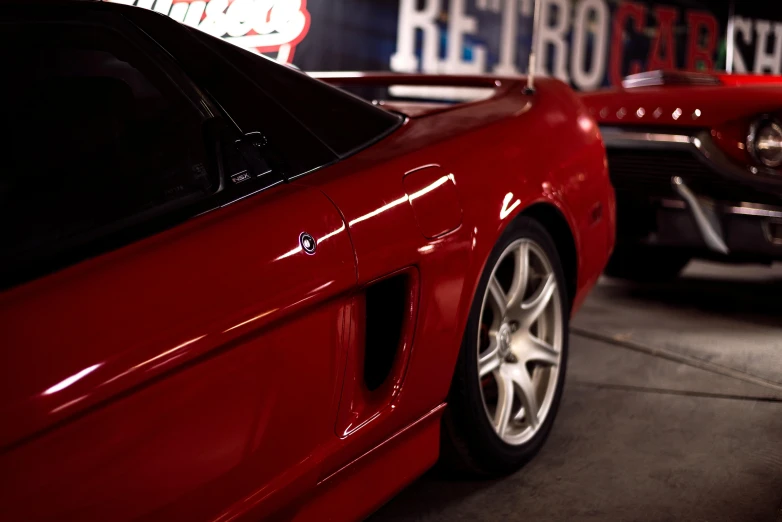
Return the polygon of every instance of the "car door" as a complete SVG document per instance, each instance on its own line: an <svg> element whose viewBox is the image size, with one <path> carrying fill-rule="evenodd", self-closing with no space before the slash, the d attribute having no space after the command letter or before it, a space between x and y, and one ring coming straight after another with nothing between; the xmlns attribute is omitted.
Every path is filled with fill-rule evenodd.
<svg viewBox="0 0 782 522"><path fill-rule="evenodd" d="M2 84L0 155L0 281L0 477L0 520L185 520L214 518L285 489L305 490L317 480L316 448L333 436L344 362L343 321L356 280L355 256L341 214L319 190L281 181L274 172L246 162L247 143L229 138L232 124L141 31L100 5L48 9L43 15L21 7L1 21L0 63L9 81ZM322 161L323 152L313 151L300 161Z"/></svg>

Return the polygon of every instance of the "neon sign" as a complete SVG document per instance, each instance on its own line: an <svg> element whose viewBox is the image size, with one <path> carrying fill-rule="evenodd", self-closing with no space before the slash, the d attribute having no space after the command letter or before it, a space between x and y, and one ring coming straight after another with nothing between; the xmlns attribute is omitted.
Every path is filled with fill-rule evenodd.
<svg viewBox="0 0 782 522"><path fill-rule="evenodd" d="M164 14L177 21L201 30L213 36L220 37L231 43L256 53L276 53L275 60L286 64L292 61L296 46L304 39L309 29L310 16L306 8L306 0L109 0L116 3L139 6Z"/></svg>

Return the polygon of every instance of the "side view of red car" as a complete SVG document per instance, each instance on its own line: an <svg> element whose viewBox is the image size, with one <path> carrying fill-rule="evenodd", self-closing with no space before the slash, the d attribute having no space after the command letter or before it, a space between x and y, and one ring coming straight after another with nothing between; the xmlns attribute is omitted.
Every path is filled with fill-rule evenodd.
<svg viewBox="0 0 782 522"><path fill-rule="evenodd" d="M0 520L347 520L364 517L438 461L485 475L516 470L541 447L554 421L565 375L568 321L606 264L614 239L614 205L600 133L583 105L563 83L541 79L533 92L523 79L347 75L340 82L419 84L493 89L489 99L463 104L372 104L325 83L143 9L99 2L3 5L0 54L7 81L2 83L0 295L0 477Z"/></svg>
<svg viewBox="0 0 782 522"><path fill-rule="evenodd" d="M583 94L582 99L599 123L606 144L611 178L616 191L618 214L617 247L607 269L609 275L638 280L666 279L677 275L692 258L705 258L728 262L769 262L782 260L782 79L778 76L733 75L668 71L652 71L628 77L620 88Z"/></svg>

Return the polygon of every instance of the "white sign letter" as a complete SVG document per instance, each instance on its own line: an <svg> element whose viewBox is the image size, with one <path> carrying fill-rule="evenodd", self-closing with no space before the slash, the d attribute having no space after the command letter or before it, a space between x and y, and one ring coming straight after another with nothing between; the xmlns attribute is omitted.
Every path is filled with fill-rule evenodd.
<svg viewBox="0 0 782 522"><path fill-rule="evenodd" d="M747 73L748 69L745 60L735 43L738 39L740 33L742 41L748 46L751 42L751 38L753 33L751 20L737 16L734 19L734 51L733 55L734 59L734 69L736 73Z"/></svg>
<svg viewBox="0 0 782 522"><path fill-rule="evenodd" d="M765 69L769 69L772 74L780 74L782 62L782 25L778 24L773 24L774 38L774 49L773 54L768 54L766 51L768 40L772 27L772 23L765 20L758 20L755 22L756 36L756 47L754 72L760 74L766 72Z"/></svg>
<svg viewBox="0 0 782 522"><path fill-rule="evenodd" d="M435 73L437 68L439 43L438 34L438 29L435 23L440 11L440 0L424 0L424 6L421 11L416 8L417 0L400 0L400 7L397 42L397 52L392 55L390 66L393 71L402 72L418 72L420 62L416 56L415 49L416 32L419 28L422 32L423 54L423 72Z"/></svg>
<svg viewBox="0 0 782 522"><path fill-rule="evenodd" d="M609 14L608 9L603 0L582 0L576 7L573 38L573 54L571 60L571 73L574 85L581 90L592 90L597 88L601 85L605 75L608 37L608 26ZM589 31L591 13L595 14L594 27L595 25L594 43L591 55L591 70L587 71L586 66L587 45L586 38Z"/></svg>
<svg viewBox="0 0 782 522"><path fill-rule="evenodd" d="M502 29L500 39L500 57L499 62L494 69L495 73L503 75L513 75L519 72L516 66L516 56L518 19L517 0L505 0L504 9L502 15Z"/></svg>
<svg viewBox="0 0 782 522"><path fill-rule="evenodd" d="M551 47L554 51L553 75L564 82L569 83L566 65L567 61L567 44L564 37L570 28L570 8L568 0L538 0L542 2L541 8L542 18L538 31L537 44L538 61L537 72L546 74L545 67L549 60ZM552 7L556 7L557 15L556 20L552 20Z"/></svg>
<svg viewBox="0 0 782 522"><path fill-rule="evenodd" d="M450 0L448 20L448 33L446 58L443 62L443 68L442 72L454 74L479 74L485 72L486 60L486 50L483 46L473 45L473 61L467 61L463 59L464 47L464 34L476 34L478 28L477 19L465 14L465 0Z"/></svg>

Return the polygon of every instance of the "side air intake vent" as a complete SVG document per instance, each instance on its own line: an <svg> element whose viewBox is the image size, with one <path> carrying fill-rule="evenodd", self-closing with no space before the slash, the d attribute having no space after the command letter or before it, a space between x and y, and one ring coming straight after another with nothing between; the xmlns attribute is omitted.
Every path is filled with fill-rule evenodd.
<svg viewBox="0 0 782 522"><path fill-rule="evenodd" d="M418 270L411 266L367 284L360 293L351 298L346 308L348 314L347 357L345 369L345 379L335 428L338 436L345 437L368 422L377 414L390 406L402 386L411 352L419 299L420 278Z"/></svg>
<svg viewBox="0 0 782 522"><path fill-rule="evenodd" d="M389 376L402 340L403 329L405 321L409 278L407 274L399 274L375 283L366 290L366 350L364 362L364 376L365 384L370 391L377 390Z"/></svg>

